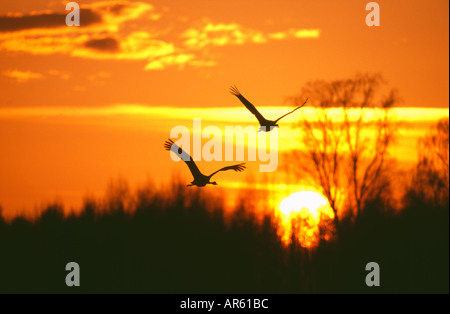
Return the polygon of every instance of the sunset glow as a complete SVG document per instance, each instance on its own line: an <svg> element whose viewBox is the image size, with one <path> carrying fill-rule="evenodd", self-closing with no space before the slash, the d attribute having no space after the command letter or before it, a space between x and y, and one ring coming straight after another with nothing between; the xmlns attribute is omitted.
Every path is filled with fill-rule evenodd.
<svg viewBox="0 0 450 314"><path fill-rule="evenodd" d="M155 294L156 304L170 312L181 310L269 309L280 314L301 306L301 298L294 300L296 294L389 293L449 293L449 0L378 0L271 0L138 0L28 1L0 0L0 293ZM207 294L221 294L221 298L195 298Z"/></svg>

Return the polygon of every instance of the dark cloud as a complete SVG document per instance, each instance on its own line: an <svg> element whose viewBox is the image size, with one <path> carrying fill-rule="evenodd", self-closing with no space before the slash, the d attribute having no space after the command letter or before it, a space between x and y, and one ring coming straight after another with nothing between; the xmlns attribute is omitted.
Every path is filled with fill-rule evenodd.
<svg viewBox="0 0 450 314"><path fill-rule="evenodd" d="M116 4L107 8L108 11L116 15L117 15L123 12L127 7L127 5L123 4Z"/></svg>
<svg viewBox="0 0 450 314"><path fill-rule="evenodd" d="M9 32L37 28L47 28L66 27L65 19L69 11L66 13L49 13L33 15L26 15L18 17L10 16L0 16L0 32ZM102 21L102 17L97 13L89 9L80 9L80 22L81 26L86 26L97 23Z"/></svg>
<svg viewBox="0 0 450 314"><path fill-rule="evenodd" d="M106 38L98 39L93 39L85 42L85 47L100 51L110 52L114 52L119 50L119 43L116 38L108 37L104 37Z"/></svg>

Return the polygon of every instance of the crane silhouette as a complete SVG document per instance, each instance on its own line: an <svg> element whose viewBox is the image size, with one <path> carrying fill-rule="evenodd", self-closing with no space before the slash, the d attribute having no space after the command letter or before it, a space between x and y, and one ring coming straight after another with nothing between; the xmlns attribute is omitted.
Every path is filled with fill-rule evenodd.
<svg viewBox="0 0 450 314"><path fill-rule="evenodd" d="M214 181L211 182L210 180L212 176L221 171L233 170L239 172L244 171L245 167L245 163L238 164L230 166L224 167L214 172L208 176L202 174L193 160L191 156L184 151L170 139L165 142L164 146L166 150L171 151L178 155L188 166L192 174L194 179L188 186L194 186L203 187L208 184L219 185Z"/></svg>
<svg viewBox="0 0 450 314"><path fill-rule="evenodd" d="M255 115L258 120L260 124L259 132L260 131L267 131L265 132L271 131L273 127L279 127L277 123L279 120L288 115L294 112L304 106L308 100L308 97L306 100L302 105L296 108L275 120L268 120L263 117L261 113L257 110L255 106L246 99L239 91L236 86L231 86L230 89L230 93L235 96L239 98L239 99L252 114Z"/></svg>

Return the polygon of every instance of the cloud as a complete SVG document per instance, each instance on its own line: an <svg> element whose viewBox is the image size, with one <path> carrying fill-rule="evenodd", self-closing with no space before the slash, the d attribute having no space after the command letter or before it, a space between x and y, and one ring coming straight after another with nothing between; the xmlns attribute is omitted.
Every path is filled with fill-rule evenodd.
<svg viewBox="0 0 450 314"><path fill-rule="evenodd" d="M320 30L318 29L303 29L301 30L291 30L290 32L294 37L299 38L318 38L320 35Z"/></svg>
<svg viewBox="0 0 450 314"><path fill-rule="evenodd" d="M96 39L91 39L85 42L85 47L90 48L95 50L106 51L118 51L120 45L117 39L110 37L104 37L106 38Z"/></svg>
<svg viewBox="0 0 450 314"><path fill-rule="evenodd" d="M100 1L87 4L81 4L81 11L80 15L81 27L69 27L65 25L66 12L39 11L28 14L9 14L0 16L0 52L25 53L35 55L52 55L57 54L80 58L102 60L141 60L146 62L144 70L158 70L173 66L182 68L186 65L196 67L215 66L215 61L207 58L208 54L207 48L231 45L258 44L264 44L270 41L306 38L318 38L320 34L319 30L293 29L285 31L269 33L245 27L237 23L219 23L206 20L200 21L197 26L175 31L171 29L167 31L161 31L153 23L161 18L162 13L156 11L153 6L145 2L137 1Z"/></svg>
<svg viewBox="0 0 450 314"><path fill-rule="evenodd" d="M182 67L186 64L188 64L196 58L197 57L193 54L180 54L176 55L170 55L159 58L148 63L145 68L147 70L158 70L163 69L169 65L179 65L177 66Z"/></svg>
<svg viewBox="0 0 450 314"><path fill-rule="evenodd" d="M50 28L65 27L65 23L66 13L56 13L34 12L28 15L12 15L0 16L0 32L11 32L37 28L42 29ZM83 26L88 26L102 21L101 15L91 9L81 9L80 12L82 19Z"/></svg>
<svg viewBox="0 0 450 314"><path fill-rule="evenodd" d="M268 38L273 39L279 40L286 39L287 35L287 33L285 32L277 32L273 33L269 33L268 35Z"/></svg>
<svg viewBox="0 0 450 314"><path fill-rule="evenodd" d="M37 55L45 55L60 54L91 59L147 60L151 61L162 56L174 53L174 44L156 38L149 31L141 31L125 32L123 25L127 22L140 18L151 20L159 19L159 15L155 13L152 5L142 2L118 1L102 1L84 6L80 15L82 27L69 27L65 25L65 14L42 12L36 12L29 15L7 16L1 16L0 21L5 22L0 27L0 51L21 52Z"/></svg>
<svg viewBox="0 0 450 314"><path fill-rule="evenodd" d="M271 40L282 40L298 38L319 38L320 34L320 30L316 29L292 29L285 31L270 33L265 33L261 31L244 27L235 23L226 24L220 23L214 23L206 20L203 24L196 28L191 28L185 31L181 36L184 40L183 45L190 49L202 49L209 46L241 45L249 43L260 44L266 43Z"/></svg>
<svg viewBox="0 0 450 314"><path fill-rule="evenodd" d="M53 69L51 69L47 71L48 75L51 76L59 78L64 80L68 80L70 78L70 74L68 74L68 73Z"/></svg>
<svg viewBox="0 0 450 314"><path fill-rule="evenodd" d="M181 36L184 40L184 46L185 46L191 49L201 49L208 46L215 46L236 45L243 44L247 42L251 42L254 37L263 40L260 32L244 28L238 24L224 24L220 23L216 24L208 22L206 24L198 28L191 28L185 31Z"/></svg>
<svg viewBox="0 0 450 314"><path fill-rule="evenodd" d="M83 27L88 27L96 24L104 27L109 25L108 29L117 29L117 24L136 19L143 14L154 10L152 5L144 2L136 1L122 1L100 1L89 4L81 4L80 11L80 22ZM43 11L34 11L29 14L13 13L8 13L5 15L0 15L0 33L5 32L11 32L38 29L42 30L56 28L68 28L65 21L68 11L61 12ZM158 14L154 13L149 15L150 19L155 20L159 18Z"/></svg>
<svg viewBox="0 0 450 314"><path fill-rule="evenodd" d="M4 77L5 76L11 78L15 80L20 83L22 83L26 82L30 80L41 79L45 78L42 74L29 71L13 70L7 70L3 72Z"/></svg>
<svg viewBox="0 0 450 314"><path fill-rule="evenodd" d="M29 71L23 70L9 69L11 70L6 70L2 72L3 76L13 79L19 83L23 83L32 80L38 80L50 78L58 78L63 80L67 80L71 77L68 73L60 71L53 69L48 70L45 75L40 73Z"/></svg>

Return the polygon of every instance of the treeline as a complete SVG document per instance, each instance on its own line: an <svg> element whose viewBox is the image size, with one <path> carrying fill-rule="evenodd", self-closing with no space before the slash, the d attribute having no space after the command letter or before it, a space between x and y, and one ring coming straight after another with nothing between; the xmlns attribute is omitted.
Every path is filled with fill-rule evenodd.
<svg viewBox="0 0 450 314"><path fill-rule="evenodd" d="M261 220L255 213L242 206L231 214L225 214L220 200L199 189L187 189L183 186L174 185L170 190L157 192L150 188L139 191L132 199L119 192L110 194L104 201L86 201L79 215L65 216L61 205L49 205L45 212L33 221L18 217L8 223L0 218L0 293L7 293L349 293L449 293L449 206L434 206L412 191L405 199L404 209L400 211L391 210L382 199L371 201L356 219L342 219L339 237L328 241L322 240L319 246L311 250L301 247L294 234L292 243L286 246L277 235L277 220L268 213ZM66 272L65 267L68 262L77 262L80 266L80 287L67 287L65 283ZM367 287L365 281L368 272L364 269L368 262L377 262L380 266L380 287Z"/></svg>

